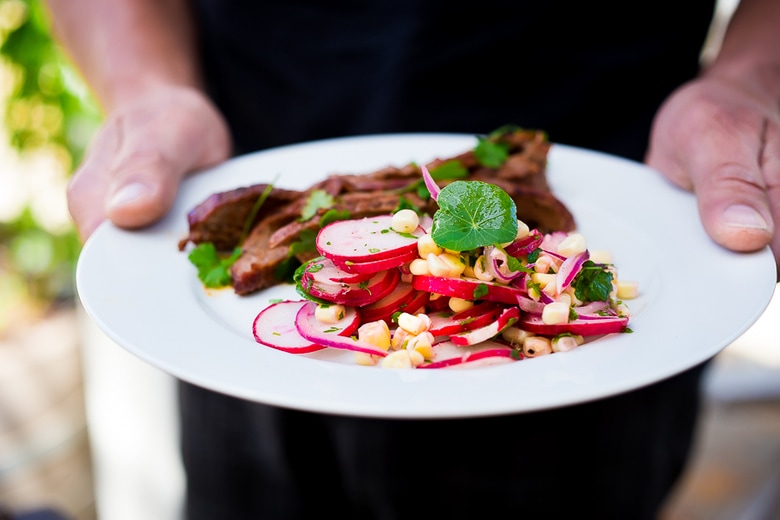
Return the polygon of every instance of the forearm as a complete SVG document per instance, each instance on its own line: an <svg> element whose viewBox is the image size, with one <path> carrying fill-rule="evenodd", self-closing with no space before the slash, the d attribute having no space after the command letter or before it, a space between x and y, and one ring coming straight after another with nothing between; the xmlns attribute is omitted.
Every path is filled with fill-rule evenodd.
<svg viewBox="0 0 780 520"><path fill-rule="evenodd" d="M65 48L105 110L109 111L116 106L144 96L157 86L168 85L199 87L201 83L197 61L195 35L190 8L186 0L47 0L55 35Z"/></svg>
<svg viewBox="0 0 780 520"><path fill-rule="evenodd" d="M706 74L721 77L757 89L759 94L773 96L780 93L780 3L776 0L741 0L738 7L731 19L719 52Z"/></svg>

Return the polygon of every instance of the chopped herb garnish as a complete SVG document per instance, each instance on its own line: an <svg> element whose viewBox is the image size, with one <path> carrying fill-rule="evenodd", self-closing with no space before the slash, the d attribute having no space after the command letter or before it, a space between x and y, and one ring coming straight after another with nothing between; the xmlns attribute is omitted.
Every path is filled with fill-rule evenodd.
<svg viewBox="0 0 780 520"><path fill-rule="evenodd" d="M489 291L487 284L481 283L473 290L473 300L477 300L484 297L488 295Z"/></svg>
<svg viewBox="0 0 780 520"><path fill-rule="evenodd" d="M198 245L189 253L188 258L197 269L199 278L206 288L219 288L229 286L232 282L232 278L230 272L231 267L241 254L241 248L235 248L229 256L222 255L217 252L213 243L207 242Z"/></svg>
<svg viewBox="0 0 780 520"><path fill-rule="evenodd" d="M334 197L327 192L321 189L316 189L311 191L305 202L303 209L301 211L301 215L298 221L303 222L308 221L316 215L319 209L330 209L334 204Z"/></svg>
<svg viewBox="0 0 780 520"><path fill-rule="evenodd" d="M496 142L484 137L478 137L478 143L474 150L474 154L478 161L483 165L490 168L498 168L507 160L509 153L509 148L507 143L500 142Z"/></svg>
<svg viewBox="0 0 780 520"><path fill-rule="evenodd" d="M607 269L602 266L595 264L592 260L587 260L583 264L581 269L572 282L572 286L575 290L575 296L582 301L609 301L610 296L612 289L613 274Z"/></svg>

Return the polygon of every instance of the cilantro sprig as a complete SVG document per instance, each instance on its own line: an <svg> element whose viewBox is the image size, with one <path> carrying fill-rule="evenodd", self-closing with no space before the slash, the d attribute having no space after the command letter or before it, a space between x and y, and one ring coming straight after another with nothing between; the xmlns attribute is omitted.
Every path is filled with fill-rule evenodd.
<svg viewBox="0 0 780 520"><path fill-rule="evenodd" d="M212 242L205 242L198 245L189 252L188 258L193 265L197 268L198 276L205 287L212 288L218 288L225 287L231 284L232 280L230 269L241 254L241 248L235 248L229 256L220 255Z"/></svg>
<svg viewBox="0 0 780 520"><path fill-rule="evenodd" d="M612 288L613 274L603 266L595 264L592 260L588 260L584 262L580 271L574 279L571 286L575 288L575 296L582 301L609 301Z"/></svg>

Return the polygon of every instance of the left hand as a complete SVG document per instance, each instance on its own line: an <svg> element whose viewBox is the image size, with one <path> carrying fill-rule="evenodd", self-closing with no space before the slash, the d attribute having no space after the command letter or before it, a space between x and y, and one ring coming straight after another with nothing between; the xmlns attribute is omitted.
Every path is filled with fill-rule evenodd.
<svg viewBox="0 0 780 520"><path fill-rule="evenodd" d="M775 229L780 223L780 110L777 99L745 84L719 77L706 75L683 86L670 96L658 112L653 126L650 144L645 160L648 165L660 171L674 183L696 194L701 221L706 231L716 243L737 252L752 252L769 245L774 253L780 281L780 234Z"/></svg>

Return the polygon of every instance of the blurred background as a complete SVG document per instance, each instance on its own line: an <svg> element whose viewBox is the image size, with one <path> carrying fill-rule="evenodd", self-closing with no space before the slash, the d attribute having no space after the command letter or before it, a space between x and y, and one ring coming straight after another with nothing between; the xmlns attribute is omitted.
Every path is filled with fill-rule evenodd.
<svg viewBox="0 0 780 520"><path fill-rule="evenodd" d="M65 196L66 183L102 118L100 110L60 49L53 43L46 14L39 0L0 0L0 235L0 511L22 512L51 507L72 520L91 520L99 517L96 496L109 496L103 472L98 479L93 459L96 431L103 431L86 412L82 335L78 324L80 311L74 288L74 271L80 245L68 215ZM707 377L702 421L692 465L664 514L664 520L731 519L749 520L780 519L780 475L780 326L777 319L780 304L776 297L763 317L745 335L721 352ZM738 0L722 0L702 59L706 61L716 51L722 28ZM109 422L115 419L101 412L100 421Z"/></svg>

